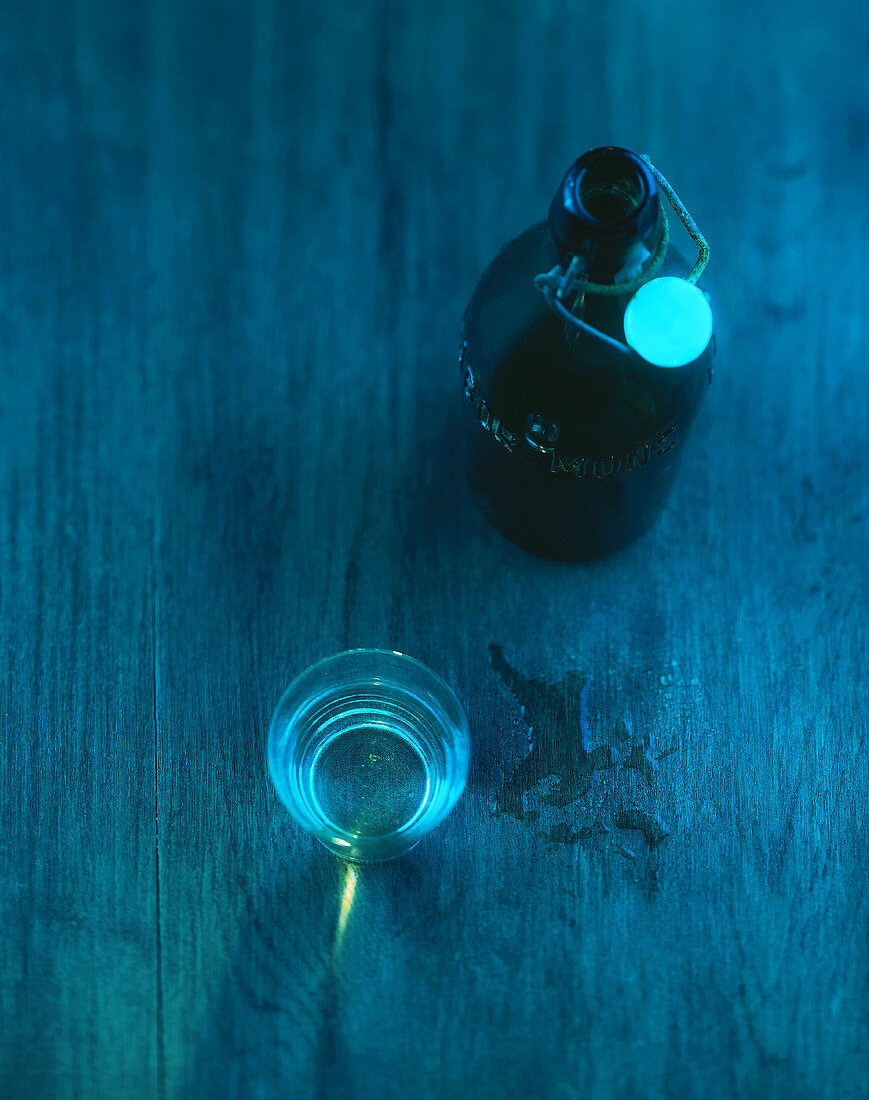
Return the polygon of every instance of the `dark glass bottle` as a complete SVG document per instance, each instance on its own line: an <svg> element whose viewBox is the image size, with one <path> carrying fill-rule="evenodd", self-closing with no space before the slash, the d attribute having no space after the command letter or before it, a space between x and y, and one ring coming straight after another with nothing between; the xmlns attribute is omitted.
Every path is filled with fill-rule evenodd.
<svg viewBox="0 0 869 1100"><path fill-rule="evenodd" d="M588 152L571 166L550 207L548 221L537 223L503 248L483 273L465 313L461 359L467 405L467 438L470 481L485 514L506 536L530 550L555 559L582 560L598 557L634 541L652 523L668 497L688 433L710 380L713 341L675 358L676 365L657 366L625 343L625 313L634 295L654 277L664 289L686 273L688 266L669 244L658 183L667 184L648 161L626 150L608 147ZM653 319L665 343L670 321ZM545 295L541 276L548 271L551 282Z"/></svg>

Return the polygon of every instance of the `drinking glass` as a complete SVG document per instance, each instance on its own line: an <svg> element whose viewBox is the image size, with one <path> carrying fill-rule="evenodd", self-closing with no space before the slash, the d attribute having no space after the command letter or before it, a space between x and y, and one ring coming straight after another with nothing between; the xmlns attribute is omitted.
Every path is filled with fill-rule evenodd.
<svg viewBox="0 0 869 1100"><path fill-rule="evenodd" d="M470 754L468 723L465 711L452 689L437 675L415 659L394 651L358 648L325 658L302 672L285 691L272 717L268 739L268 766L278 795L295 819L327 847L347 859L364 862L386 860L407 851L449 814L465 786Z"/></svg>

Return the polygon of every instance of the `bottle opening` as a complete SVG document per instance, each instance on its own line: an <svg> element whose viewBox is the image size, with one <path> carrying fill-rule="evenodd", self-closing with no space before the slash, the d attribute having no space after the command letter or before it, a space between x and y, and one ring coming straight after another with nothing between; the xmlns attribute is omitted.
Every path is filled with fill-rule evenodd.
<svg viewBox="0 0 869 1100"><path fill-rule="evenodd" d="M633 160L617 153L604 153L591 161L580 175L576 183L576 193L579 204L591 218L608 225L617 225L630 221L642 205L648 194L645 178L637 168Z"/></svg>
<svg viewBox="0 0 869 1100"><path fill-rule="evenodd" d="M619 276L627 279L656 250L661 234L660 201L657 184L650 168L639 156L621 147L607 146L587 151L571 165L552 201L549 211L549 227L558 256L568 262L570 256L582 256L589 279L594 282L613 282Z"/></svg>

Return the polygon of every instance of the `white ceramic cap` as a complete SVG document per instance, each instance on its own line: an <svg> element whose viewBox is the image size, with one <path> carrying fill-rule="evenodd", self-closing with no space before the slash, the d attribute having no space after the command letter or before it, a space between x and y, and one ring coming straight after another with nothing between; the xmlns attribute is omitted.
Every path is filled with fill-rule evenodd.
<svg viewBox="0 0 869 1100"><path fill-rule="evenodd" d="M624 330L626 342L644 359L654 365L664 367L676 367L685 365L697 359L705 350L711 338L713 325L712 311L707 298L697 286L681 278L666 276L652 280L640 287L627 306L624 317Z"/></svg>

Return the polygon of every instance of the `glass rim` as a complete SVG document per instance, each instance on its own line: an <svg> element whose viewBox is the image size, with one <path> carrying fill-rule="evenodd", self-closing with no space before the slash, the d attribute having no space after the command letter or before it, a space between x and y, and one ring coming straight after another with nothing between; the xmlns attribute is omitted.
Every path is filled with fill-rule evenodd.
<svg viewBox="0 0 869 1100"><path fill-rule="evenodd" d="M339 847L374 852L404 841L396 855L410 847L439 824L454 808L465 786L470 765L471 747L469 723L466 709L451 685L427 665L406 653L393 649L357 647L324 656L302 669L290 682L279 698L270 719L267 738L267 764L273 785L282 803L300 825L342 858L352 859L361 857L343 854ZM299 735L297 719L318 692L310 686L330 668L352 662L353 658L383 659L397 671L391 676L388 669L381 675L362 673L357 682L386 685L407 686L398 670L403 669L419 674L430 690L441 714L436 714L439 726L449 738L461 779L457 795L446 802L435 819L419 828L425 817L422 806L412 817L397 828L373 837L361 837L330 821L328 829L293 796L285 798L275 759ZM340 691L343 677L338 673L334 686Z"/></svg>
<svg viewBox="0 0 869 1100"><path fill-rule="evenodd" d="M396 665L414 668L436 685L444 694L446 698L457 703L462 714L466 718L465 709L453 687L436 672L420 660L401 651L377 648L356 647L325 656L308 665L295 675L281 694L274 709L270 723L269 733L275 717L288 696L301 685L303 681L314 677L327 666L335 665L351 657L372 657L397 658Z"/></svg>

